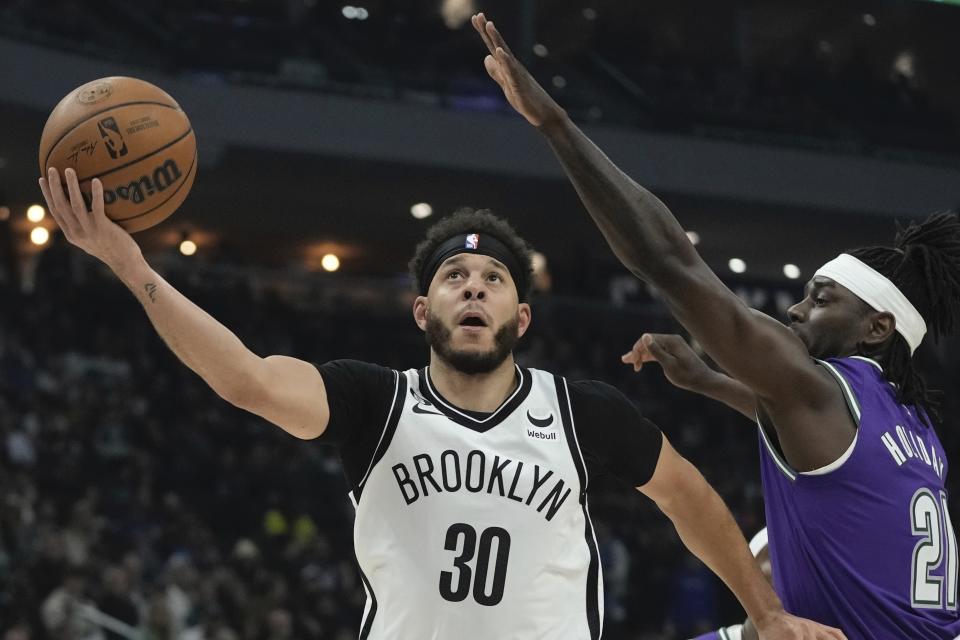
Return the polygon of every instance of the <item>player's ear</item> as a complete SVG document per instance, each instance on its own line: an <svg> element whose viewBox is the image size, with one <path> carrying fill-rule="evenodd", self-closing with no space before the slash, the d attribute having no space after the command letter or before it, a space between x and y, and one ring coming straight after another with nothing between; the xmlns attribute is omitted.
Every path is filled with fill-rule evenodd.
<svg viewBox="0 0 960 640"><path fill-rule="evenodd" d="M520 303L518 306L518 337L522 337L529 327L532 320L532 313L530 305L527 303Z"/></svg>
<svg viewBox="0 0 960 640"><path fill-rule="evenodd" d="M417 325L422 331L426 331L428 303L428 298L425 296L417 296L414 301L412 310L414 319Z"/></svg>
<svg viewBox="0 0 960 640"><path fill-rule="evenodd" d="M869 315L869 324L867 330L867 334L863 341L866 345L875 346L881 344L891 337L895 330L895 320L892 314L885 312L874 312Z"/></svg>

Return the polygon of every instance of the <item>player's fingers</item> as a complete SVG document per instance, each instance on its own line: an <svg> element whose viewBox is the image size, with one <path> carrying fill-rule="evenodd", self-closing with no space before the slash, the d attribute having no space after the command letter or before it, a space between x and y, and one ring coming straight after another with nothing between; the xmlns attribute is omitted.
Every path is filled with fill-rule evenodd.
<svg viewBox="0 0 960 640"><path fill-rule="evenodd" d="M488 21L485 26L485 30L495 47L501 48L512 55L512 52L502 36L492 21Z"/></svg>
<svg viewBox="0 0 960 640"><path fill-rule="evenodd" d="M80 230L76 219L69 204L68 204L59 173L56 168L50 168L48 175L48 189L53 202L53 207L59 212L61 228L67 233L74 235Z"/></svg>
<svg viewBox="0 0 960 640"><path fill-rule="evenodd" d="M47 183L47 178L41 177L38 182L47 207L47 208L54 217L56 217L56 213Z"/></svg>
<svg viewBox="0 0 960 640"><path fill-rule="evenodd" d="M634 372L639 372L643 365L643 363L638 353L633 349L621 356L621 362L632 366Z"/></svg>
<svg viewBox="0 0 960 640"><path fill-rule="evenodd" d="M60 229L67 233L67 229L57 209L53 204L46 178L39 178L39 184L44 197L48 210Z"/></svg>
<svg viewBox="0 0 960 640"><path fill-rule="evenodd" d="M809 637L815 640L846 640L846 636L838 629L820 624L812 623L804 629L805 633L804 637Z"/></svg>
<svg viewBox="0 0 960 640"><path fill-rule="evenodd" d="M518 84L517 77L519 73L515 62L503 48L497 47L495 54L496 61L499 65L498 69L505 84L514 90L518 90Z"/></svg>
<svg viewBox="0 0 960 640"><path fill-rule="evenodd" d="M485 56L484 63L485 69L493 80L503 87L504 80L500 72L500 67L495 59L491 55Z"/></svg>
<svg viewBox="0 0 960 640"><path fill-rule="evenodd" d="M651 334L645 334L641 339L646 355L644 361L656 361L661 363L674 359L673 353L669 349L663 340L663 336Z"/></svg>
<svg viewBox="0 0 960 640"><path fill-rule="evenodd" d="M106 222L106 217L104 204L103 185L99 178L93 178L91 181L91 213L90 218L94 228L99 228L102 224Z"/></svg>
<svg viewBox="0 0 960 640"><path fill-rule="evenodd" d="M482 40L490 53L494 53L495 47L492 41L486 31L486 26L487 22L484 14L480 13L472 17L472 23L474 27L480 35Z"/></svg>
<svg viewBox="0 0 960 640"><path fill-rule="evenodd" d="M82 228L86 229L90 226L89 213L79 185L77 174L74 169L70 168L65 170L64 175L67 185L67 189L70 196L70 202L71 208Z"/></svg>

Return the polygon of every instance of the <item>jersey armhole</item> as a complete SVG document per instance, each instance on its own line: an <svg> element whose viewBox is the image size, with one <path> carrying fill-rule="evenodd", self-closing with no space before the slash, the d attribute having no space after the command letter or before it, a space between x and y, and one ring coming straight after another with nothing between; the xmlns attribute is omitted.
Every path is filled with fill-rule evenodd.
<svg viewBox="0 0 960 640"><path fill-rule="evenodd" d="M848 447L836 460L819 468L808 471L796 471L785 459L769 439L760 417L758 409L756 420L763 443L772 459L783 474L793 481L799 476L822 476L827 475L841 468L846 461L851 457L859 440L861 412L859 403L849 383L835 366L823 360L815 360L818 364L822 366L834 377L840 388L849 411L857 427L854 438Z"/></svg>
<svg viewBox="0 0 960 640"><path fill-rule="evenodd" d="M406 393L407 383L407 374L394 370L394 394L378 442L371 455L370 460L362 477L350 493L350 498L355 507L361 498L363 488L372 470L383 456L389 446L401 415Z"/></svg>
<svg viewBox="0 0 960 640"><path fill-rule="evenodd" d="M844 452L834 461L817 469L798 473L804 476L823 476L839 469L850 458L854 451L858 441L860 433L861 412L860 405L851 386L838 369L828 362L821 360L816 361L821 365L836 379L840 387L849 411L857 427L853 440Z"/></svg>

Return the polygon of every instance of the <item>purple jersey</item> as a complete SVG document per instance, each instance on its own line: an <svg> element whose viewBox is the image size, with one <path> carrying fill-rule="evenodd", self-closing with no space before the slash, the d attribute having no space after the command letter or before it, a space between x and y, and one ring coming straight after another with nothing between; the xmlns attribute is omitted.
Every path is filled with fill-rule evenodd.
<svg viewBox="0 0 960 640"><path fill-rule="evenodd" d="M947 507L945 484L947 460L936 433L909 408L897 403L892 385L883 378L881 367L867 358L852 357L821 362L838 381L859 428L853 443L840 459L823 469L798 474L786 463L761 428L761 463L774 585L788 612L843 629L849 640L954 640L960 633L957 590L957 544Z"/></svg>

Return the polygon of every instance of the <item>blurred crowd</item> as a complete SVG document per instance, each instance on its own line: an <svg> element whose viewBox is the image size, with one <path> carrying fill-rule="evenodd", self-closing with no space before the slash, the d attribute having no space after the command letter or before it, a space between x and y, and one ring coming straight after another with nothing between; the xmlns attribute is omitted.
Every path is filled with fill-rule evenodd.
<svg viewBox="0 0 960 640"><path fill-rule="evenodd" d="M335 450L295 439L255 417L227 405L169 353L137 303L119 282L77 251L46 253L29 291L0 280L0 590L0 639L5 640L120 640L134 631L146 640L284 640L296 638L344 640L356 637L365 601L352 547L352 509ZM667 331L672 325L655 306L540 298L534 302L534 327L519 351L519 362L577 378L599 378L617 385L668 434L676 447L693 461L722 494L748 537L764 525L755 429L734 411L672 388L653 365L636 375L618 359L642 330ZM686 637L742 616L733 598L703 566L683 550L668 520L642 495L603 476L594 483L590 502L604 565L607 637L633 640ZM315 311L237 281L202 279L188 270L165 273L172 283L225 324L259 354L283 353L314 361L351 357L403 368L425 365L428 351L406 312L383 313L337 303ZM957 388L960 356L943 348L924 351L924 366L942 388ZM950 398L952 421L941 430L948 453L957 453L957 400Z"/></svg>
<svg viewBox="0 0 960 640"><path fill-rule="evenodd" d="M534 74L576 119L856 153L878 154L895 147L955 155L960 149L960 99L950 62L950 44L960 20L960 11L919 2L812 6L799 0L774 3L698 2L649 3L488 0L358 0L355 4L309 0L142 0L135 6L120 1L62 0L0 0L0 33L81 54L196 77L210 83L248 83L414 102L467 110L509 110L498 88L489 81L478 58L480 48L467 20L474 10L493 16Z"/></svg>

